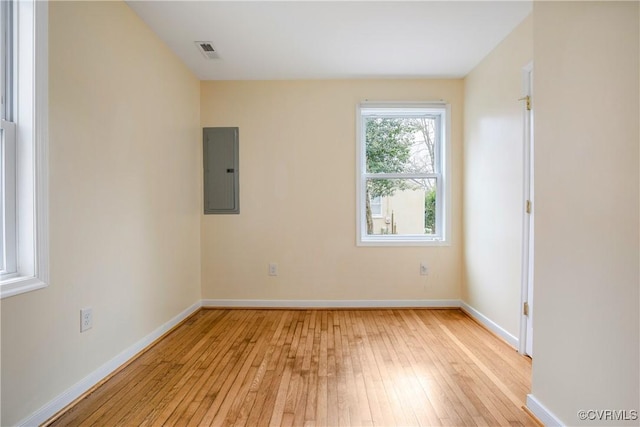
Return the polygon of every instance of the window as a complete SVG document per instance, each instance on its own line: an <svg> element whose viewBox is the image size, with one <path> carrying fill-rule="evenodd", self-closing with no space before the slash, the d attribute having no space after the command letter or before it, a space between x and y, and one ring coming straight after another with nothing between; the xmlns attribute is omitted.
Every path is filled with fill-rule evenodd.
<svg viewBox="0 0 640 427"><path fill-rule="evenodd" d="M358 245L446 245L449 234L448 206L449 192L447 171L448 159L448 105L441 103L362 103L358 109L358 179L357 183L358 203Z"/></svg>
<svg viewBox="0 0 640 427"><path fill-rule="evenodd" d="M0 2L0 89L1 93L0 124L0 294L2 298L44 287L48 280L48 264L47 195L48 191L47 168L47 55L48 12L47 2L31 0L9 1Z"/></svg>

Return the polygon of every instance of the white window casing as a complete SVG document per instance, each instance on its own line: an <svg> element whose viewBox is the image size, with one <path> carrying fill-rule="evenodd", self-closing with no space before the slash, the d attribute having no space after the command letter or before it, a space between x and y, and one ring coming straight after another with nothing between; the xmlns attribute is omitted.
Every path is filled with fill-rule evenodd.
<svg viewBox="0 0 640 427"><path fill-rule="evenodd" d="M450 153L450 105L444 102L375 102L367 101L359 104L356 109L356 186L357 202L356 226L357 234L355 243L359 246L450 246L451 226ZM366 215L367 179L426 179L435 181L436 195L436 215L435 220L437 233L429 234L368 234ZM426 173L409 172L391 173L367 173L366 132L366 119L371 118L397 118L436 117L436 141L434 145L436 170Z"/></svg>
<svg viewBox="0 0 640 427"><path fill-rule="evenodd" d="M3 274L0 283L0 297L4 298L45 287L49 284L48 188L48 5L46 1L23 0L12 3L16 9L13 47L15 51L13 58L15 63L13 79L14 101L13 121L3 120L2 133L6 136L14 127L17 150L14 157L15 175L15 245L3 236L6 260L12 258L6 254L12 251L15 255L15 271ZM12 160L4 156L3 161L9 164ZM6 189L3 193L3 203L7 193Z"/></svg>

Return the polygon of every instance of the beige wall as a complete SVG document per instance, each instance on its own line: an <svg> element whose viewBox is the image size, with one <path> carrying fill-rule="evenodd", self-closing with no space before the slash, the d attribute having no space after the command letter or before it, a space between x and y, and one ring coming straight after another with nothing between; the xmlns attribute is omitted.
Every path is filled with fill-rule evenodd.
<svg viewBox="0 0 640 427"><path fill-rule="evenodd" d="M200 209L199 152L199 82L155 36L124 3L51 2L50 7L50 193L51 283L48 288L2 300L2 425L11 425L26 417L90 373L200 299L199 213ZM94 308L94 329L79 334L79 309L88 305Z"/></svg>
<svg viewBox="0 0 640 427"><path fill-rule="evenodd" d="M533 60L533 20L529 16L479 64L465 79L465 93L464 190L464 247L465 269L463 292L464 301L514 336L518 338L520 315L523 195L523 119L522 104L516 100L522 96L522 69Z"/></svg>
<svg viewBox="0 0 640 427"><path fill-rule="evenodd" d="M576 414L579 409L639 409L639 243L639 27L638 3L586 2L534 2L535 130L536 222L535 302L536 306L532 394L568 425L580 424ZM597 421L583 424L602 425L608 423ZM621 420L609 425L622 425Z"/></svg>
<svg viewBox="0 0 640 427"><path fill-rule="evenodd" d="M207 215L202 217L202 279L203 299L447 299L460 297L461 267L461 170L463 82L459 80L362 80L340 81L202 82L201 107L202 126L240 126L240 215ZM448 247L356 247L355 143L355 118L357 102L365 100L445 100L451 102L452 120L452 245ZM269 261L279 264L279 277L269 277L266 272ZM419 275L419 261L428 261L430 268L428 279Z"/></svg>

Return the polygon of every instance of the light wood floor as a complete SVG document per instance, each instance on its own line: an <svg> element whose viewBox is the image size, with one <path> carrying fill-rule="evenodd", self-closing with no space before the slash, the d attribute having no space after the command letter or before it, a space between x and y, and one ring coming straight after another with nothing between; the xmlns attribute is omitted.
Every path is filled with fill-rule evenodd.
<svg viewBox="0 0 640 427"><path fill-rule="evenodd" d="M521 408L530 388L531 362L477 324L459 310L216 310L200 311L136 360L51 423L52 426L135 426L232 425L255 426L326 426L357 425L377 426L416 425L430 426L449 425L536 425Z"/></svg>

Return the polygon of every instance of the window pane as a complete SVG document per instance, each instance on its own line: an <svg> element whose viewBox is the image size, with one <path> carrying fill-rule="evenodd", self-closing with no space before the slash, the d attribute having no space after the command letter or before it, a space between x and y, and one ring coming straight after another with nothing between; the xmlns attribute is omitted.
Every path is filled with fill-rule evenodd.
<svg viewBox="0 0 640 427"><path fill-rule="evenodd" d="M366 157L366 165L367 173L438 173L436 146L437 128L439 117L435 116L415 118L391 118L365 117Z"/></svg>
<svg viewBox="0 0 640 427"><path fill-rule="evenodd" d="M1 113L0 117L5 120L11 121L15 121L13 109L15 88L14 87L14 68L16 64L14 40L13 36L15 15L16 9L13 1L2 1L0 5L0 86L2 97Z"/></svg>
<svg viewBox="0 0 640 427"><path fill-rule="evenodd" d="M436 228L436 209L437 179L431 178L429 179L367 179L367 196L372 200L378 197L381 199L380 216L376 217L371 208L366 214L366 235L435 235L440 233Z"/></svg>

